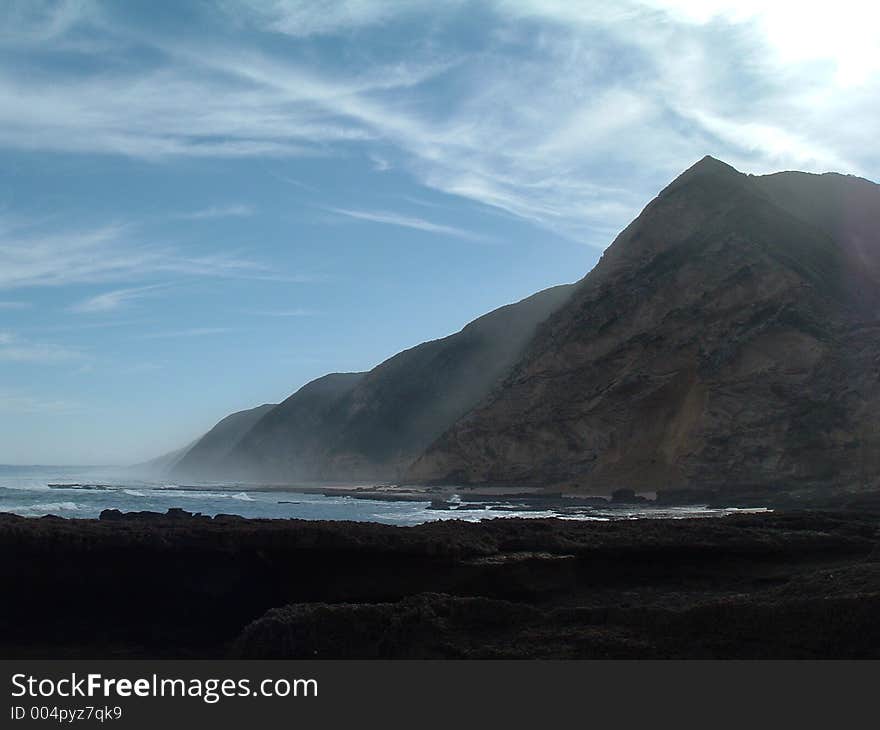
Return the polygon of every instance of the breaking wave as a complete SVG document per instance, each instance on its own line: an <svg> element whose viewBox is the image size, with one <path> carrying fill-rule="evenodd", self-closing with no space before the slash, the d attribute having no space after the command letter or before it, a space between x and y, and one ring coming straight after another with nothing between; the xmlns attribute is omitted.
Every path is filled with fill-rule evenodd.
<svg viewBox="0 0 880 730"><path fill-rule="evenodd" d="M41 516L66 512L80 512L84 507L74 502L67 501L65 502L56 502L38 503L27 505L17 505L4 507L3 511L9 512L23 516Z"/></svg>

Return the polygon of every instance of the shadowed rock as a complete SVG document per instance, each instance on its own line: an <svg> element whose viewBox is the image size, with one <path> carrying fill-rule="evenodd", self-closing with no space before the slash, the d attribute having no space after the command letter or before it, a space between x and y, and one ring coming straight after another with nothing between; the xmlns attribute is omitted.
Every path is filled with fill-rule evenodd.
<svg viewBox="0 0 880 730"><path fill-rule="evenodd" d="M169 515L106 513L101 521L0 516L0 582L10 587L0 605L0 651L4 657L291 657L792 657L880 657L876 612L880 605L880 541L876 515L861 510L849 512L745 515L716 519L579 522L539 519L499 519L480 523L440 522L405 528L366 523L202 517L178 511Z"/></svg>
<svg viewBox="0 0 880 730"><path fill-rule="evenodd" d="M523 358L492 396L440 437L412 467L407 476L413 481L480 484L510 483L607 493L618 487L638 489L876 487L880 469L880 189L866 180L832 174L783 173L764 177L748 176L708 157L670 184L618 237L564 306L542 324Z"/></svg>

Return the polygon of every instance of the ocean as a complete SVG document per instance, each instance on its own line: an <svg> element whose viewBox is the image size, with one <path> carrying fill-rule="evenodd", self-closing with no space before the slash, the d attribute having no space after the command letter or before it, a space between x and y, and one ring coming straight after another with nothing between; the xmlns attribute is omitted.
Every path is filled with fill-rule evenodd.
<svg viewBox="0 0 880 730"><path fill-rule="evenodd" d="M503 517L555 517L578 520L603 520L649 518L716 517L736 512L761 510L711 509L704 506L656 507L650 504L632 505L535 507L524 501L485 498L479 501L451 499L444 509L438 509L428 501L398 501L356 498L348 495L311 494L274 487L262 489L235 484L181 484L132 478L126 470L97 467L33 466L0 466L0 511L30 517L53 515L66 518L97 518L104 509L116 509L122 512L150 511L161 512L176 508L209 516L228 514L251 518L367 521L398 525L414 525L441 519L459 519L469 521Z"/></svg>

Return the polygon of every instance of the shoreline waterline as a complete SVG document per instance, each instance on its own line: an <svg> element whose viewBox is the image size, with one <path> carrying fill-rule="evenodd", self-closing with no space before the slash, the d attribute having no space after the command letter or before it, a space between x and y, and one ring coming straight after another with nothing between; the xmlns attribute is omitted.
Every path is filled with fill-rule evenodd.
<svg viewBox="0 0 880 730"><path fill-rule="evenodd" d="M711 508L704 505L669 506L647 501L622 505L593 496L547 495L536 489L504 488L487 489L415 487L384 485L244 485L240 483L181 484L132 478L120 472L90 473L72 467L5 469L0 475L0 511L26 517L56 516L74 519L95 519L105 510L164 513L172 509L208 516L226 514L255 519L292 519L373 522L396 525L415 525L433 521L454 519L474 522L498 517L555 518L572 520L601 521L642 518L716 517L747 511L765 511L760 508Z"/></svg>

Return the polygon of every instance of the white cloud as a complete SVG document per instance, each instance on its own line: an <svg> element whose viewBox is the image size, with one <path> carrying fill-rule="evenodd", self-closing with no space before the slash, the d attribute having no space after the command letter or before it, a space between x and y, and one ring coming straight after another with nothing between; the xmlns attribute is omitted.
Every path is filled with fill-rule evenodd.
<svg viewBox="0 0 880 730"><path fill-rule="evenodd" d="M147 333L139 336L140 339L185 338L207 336L226 333L232 330L228 328L218 327L201 327L199 328L194 328Z"/></svg>
<svg viewBox="0 0 880 730"><path fill-rule="evenodd" d="M701 24L720 19L733 24L752 24L780 62L789 64L815 60L829 61L834 65L836 82L843 86L859 85L880 71L880 34L876 31L880 23L880 6L863 0L840 0L833 4L792 0L682 0L642 0L645 4L666 11L680 21Z"/></svg>
<svg viewBox="0 0 880 730"><path fill-rule="evenodd" d="M458 3L277 0L255 6L220 3L232 28L248 29L221 46L195 33L185 41L117 25L90 7L70 3L42 23L57 44L88 23L99 25L103 36L154 50L156 61L150 66L112 66L98 74L37 70L25 75L6 68L0 75L0 145L19 148L120 154L150 160L178 157L275 157L357 154L381 171L390 163L426 186L497 208L561 234L601 245L633 216L652 193L677 172L709 152L749 171L789 168L877 175L880 153L876 152L874 121L880 114L880 10L868 3L844 0L837 4L716 0L627 0L615 3L568 0L498 0L484 5L482 42L458 47L442 32ZM357 45L345 63L313 53L283 54L277 42L260 43L253 29L289 36L284 41L297 50L312 37L367 32L388 43L379 57L369 43ZM40 25L28 13L12 22L8 44L37 43ZM396 21L412 21L405 39L378 35ZM236 214L218 207L191 214L194 219Z"/></svg>
<svg viewBox="0 0 880 730"><path fill-rule="evenodd" d="M373 169L378 172L383 172L392 168L390 161L383 157L372 153L369 157L372 164Z"/></svg>
<svg viewBox="0 0 880 730"><path fill-rule="evenodd" d="M61 345L45 343L37 343L21 340L12 333L0 333L0 362L39 363L50 363L65 362L82 359L84 355L81 351Z"/></svg>
<svg viewBox="0 0 880 730"><path fill-rule="evenodd" d="M29 308L31 306L30 302L13 300L7 300L3 301L0 301L0 310L20 310Z"/></svg>
<svg viewBox="0 0 880 730"><path fill-rule="evenodd" d="M167 288L168 284L156 284L144 286L113 290L91 297L72 306L71 311L82 313L103 313L116 310L132 301L149 296L157 290Z"/></svg>
<svg viewBox="0 0 880 730"><path fill-rule="evenodd" d="M448 68L448 62L395 63L333 78L244 48L174 44L162 37L143 39L168 60L164 67L123 73L18 76L10 72L0 73L0 144L12 147L119 154L147 159L159 159L181 156L206 157L282 157L332 154L332 144L369 140L374 135L355 119L333 114L334 99L412 87Z"/></svg>
<svg viewBox="0 0 880 730"><path fill-rule="evenodd" d="M12 414L27 414L64 413L79 410L81 406L75 402L61 399L49 399L31 396L30 394L0 391L0 412Z"/></svg>
<svg viewBox="0 0 880 730"><path fill-rule="evenodd" d="M93 5L87 0L6 0L2 12L3 23L0 23L0 37L4 42L25 43L56 41L78 24L88 19L94 19L95 15Z"/></svg>
<svg viewBox="0 0 880 730"><path fill-rule="evenodd" d="M309 317L318 314L313 310L297 308L295 309L259 310L246 310L246 313L254 315L270 317L279 317L283 318L292 317Z"/></svg>
<svg viewBox="0 0 880 730"><path fill-rule="evenodd" d="M126 368L126 372L134 373L153 372L165 369L167 365L166 363L146 362L140 362Z"/></svg>
<svg viewBox="0 0 880 730"><path fill-rule="evenodd" d="M0 289L135 280L150 276L172 274L203 277L235 277L274 280L298 280L306 277L285 277L258 263L239 258L229 252L195 256L181 254L172 247L144 243L133 225L113 224L91 229L62 232L31 229L19 232L23 225L5 227L0 219Z"/></svg>
<svg viewBox="0 0 880 730"><path fill-rule="evenodd" d="M224 3L226 10L240 16L244 13L253 21L272 31L296 37L333 34L364 28L399 17L403 13L425 5L415 0L396 0L389 2L370 0L271 0L260 4L252 4L244 8L236 3Z"/></svg>
<svg viewBox="0 0 880 730"><path fill-rule="evenodd" d="M350 218L375 223L403 227L440 235L451 236L468 240L485 242L492 239L458 227L435 223L421 218L403 215L397 213L384 211L371 211L336 208L325 208L329 211Z"/></svg>
<svg viewBox="0 0 880 730"><path fill-rule="evenodd" d="M249 205L237 204L224 206L215 206L187 213L181 213L175 217L188 220L200 220L234 217L245 217L254 215L255 211L253 207Z"/></svg>

